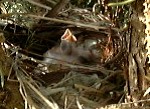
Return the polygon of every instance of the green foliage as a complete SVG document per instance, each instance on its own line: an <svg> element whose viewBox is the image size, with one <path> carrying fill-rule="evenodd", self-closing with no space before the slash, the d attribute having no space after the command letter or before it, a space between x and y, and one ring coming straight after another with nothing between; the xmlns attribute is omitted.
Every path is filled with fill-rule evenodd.
<svg viewBox="0 0 150 109"><path fill-rule="evenodd" d="M38 7L35 6L31 4L26 1L22 0L16 0L15 2L8 0L4 0L1 2L1 6L3 6L2 14L7 14L11 13L11 16L7 17L9 18L4 18L12 22L13 24L15 21L15 24L26 26L31 25L29 24L35 21L31 19L28 19L30 18L24 16L21 14L19 13L37 13Z"/></svg>

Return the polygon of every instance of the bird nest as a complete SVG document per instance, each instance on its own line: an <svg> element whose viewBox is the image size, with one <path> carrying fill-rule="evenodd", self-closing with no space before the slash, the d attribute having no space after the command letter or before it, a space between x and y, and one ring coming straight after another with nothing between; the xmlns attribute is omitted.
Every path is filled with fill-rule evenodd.
<svg viewBox="0 0 150 109"><path fill-rule="evenodd" d="M86 10L74 9L70 13L77 17L80 17L80 22L84 21L84 24L80 23L70 22L68 21L74 18L70 15L66 15L70 17L63 17L70 12L63 13L61 17L61 21L55 18L56 22L39 25L34 26L33 30L28 31L26 28L22 28L16 29L16 33L10 33L5 36L8 41L7 45L9 45L9 53L13 57L14 61L13 68L19 81L20 85L20 91L23 97L27 104L25 105L29 108L44 109L59 109L63 108L74 109L80 109L84 108L88 109L92 109L104 106L110 104L118 103L123 97L123 89L125 82L122 74L124 54L123 45L123 38L120 34L118 30L108 18L101 14L97 17L95 16L91 16L90 12ZM6 29L12 29L12 25L8 25ZM98 25L94 22L101 22ZM27 30L29 34L24 34ZM16 40L21 40L19 44ZM13 46L8 43L13 42ZM24 35L23 39L19 37ZM35 17L34 15L29 17ZM62 42L65 41L65 44ZM90 15L90 17L86 16ZM13 53L17 53L14 55Z"/></svg>

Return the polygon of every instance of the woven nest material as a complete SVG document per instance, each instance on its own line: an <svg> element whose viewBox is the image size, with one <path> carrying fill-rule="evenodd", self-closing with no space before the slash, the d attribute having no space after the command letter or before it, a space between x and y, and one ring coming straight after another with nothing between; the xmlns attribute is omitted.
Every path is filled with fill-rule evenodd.
<svg viewBox="0 0 150 109"><path fill-rule="evenodd" d="M120 36L117 36L112 33L108 33L111 32L111 28L109 31L106 30L101 33L102 32L96 32L98 36L100 34L99 33L104 35L106 36L98 38L105 41L100 44L105 48L103 52L105 52L105 50L108 50L108 55L106 54L107 57L101 57L101 59L99 59L99 63L92 65L77 64L64 62L61 64L46 63L42 64L35 60L35 64L39 66L33 68L33 66L30 59L24 59L16 65L17 76L21 84L22 93L24 97L24 98L29 104L30 105L40 109L48 109L50 108L55 109L60 108L64 108L64 106L67 108L73 108L73 109L82 107L89 108L94 108L108 104L111 102L113 103L117 103L119 99L122 95L124 93L120 92L116 92L118 91L114 90L122 86L123 84L120 86L120 82L118 83L111 83L111 81L115 80L114 75L121 73L121 70L119 69L114 70L113 68L115 68L117 62L119 63L120 59L121 51L122 48ZM110 38L111 38L111 42L107 46L107 43L110 41L106 41ZM109 93L112 91L112 95ZM86 30L90 33L91 31ZM82 32L82 30L80 34L84 33Z"/></svg>
<svg viewBox="0 0 150 109"><path fill-rule="evenodd" d="M24 39L19 38L23 35L23 30L17 32L22 34L10 33L12 34L7 35L7 40L15 45L15 47L19 45L19 48L15 49L19 53L16 54L13 67L16 73L16 75L20 83L20 90L22 95L24 99L27 103L30 109L59 109L63 108L76 109L80 109L84 108L88 109L92 109L114 103L117 103L123 95L123 91L119 91L124 85L124 80L122 75L120 75L122 72L122 65L121 61L123 58L123 39L119 32L114 28L112 23L103 15L99 16L94 16L87 10L73 10L69 13L81 18L75 20L84 21L85 23L84 25L73 22L69 22L64 24L64 22L60 23L49 23L41 25L36 25L33 30L28 33L29 34L24 34ZM43 55L48 49L52 49L59 45L61 36L63 35L66 29L69 29L77 39L79 39L81 42L87 39L91 39L96 42L94 50L99 53L100 57L96 61L96 63L75 63L67 62L63 61L63 63L45 63L43 60ZM66 15L70 12L62 14L63 21L68 20L74 20L72 15ZM16 39L22 40L21 43L16 42ZM53 60L57 60L57 56L56 58L47 57ZM96 25L94 24L100 21L100 25ZM68 18L63 16L69 16ZM13 37L9 38L13 35Z"/></svg>

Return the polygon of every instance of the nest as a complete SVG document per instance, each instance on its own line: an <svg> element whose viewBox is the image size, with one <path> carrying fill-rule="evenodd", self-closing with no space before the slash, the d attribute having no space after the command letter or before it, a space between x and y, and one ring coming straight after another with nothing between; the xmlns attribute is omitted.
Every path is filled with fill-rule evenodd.
<svg viewBox="0 0 150 109"><path fill-rule="evenodd" d="M29 108L33 109L33 107L37 109L59 109L63 108L74 109L83 109L81 108L91 109L98 108L110 104L121 102L124 96L123 88L125 84L123 76L123 63L124 55L123 38L120 34L118 30L114 25L111 20L102 14L96 15L92 15L91 11L84 9L75 9L68 10L60 14L60 18L59 16L58 19L48 19L50 20L54 20L57 22L43 24L41 25L35 25L29 32L27 28L21 27L20 29L16 29L16 33L12 33L6 34L6 40L9 42L5 42L9 45L9 54L17 51L16 55L12 55L14 59L14 63L13 68L16 73L16 76L20 84L20 91L23 97L27 104L25 105ZM63 61L63 63L46 63L42 60L44 59L43 54L49 49L53 49L54 46L59 45L60 41L60 37L62 36L66 29L69 29L77 38L82 40L91 39L96 42L93 49L98 52L100 56L95 63L87 62L89 63L75 63L67 62ZM8 25L5 30L9 29L12 25ZM22 40L19 43L15 40ZM10 47L10 42L14 44ZM24 35L23 39L19 37ZM34 17L38 18L38 16L29 16ZM57 58L53 58L53 60L57 60ZM80 23L83 22L84 20L84 24ZM75 23L78 21L79 23ZM99 24L96 23L99 22Z"/></svg>

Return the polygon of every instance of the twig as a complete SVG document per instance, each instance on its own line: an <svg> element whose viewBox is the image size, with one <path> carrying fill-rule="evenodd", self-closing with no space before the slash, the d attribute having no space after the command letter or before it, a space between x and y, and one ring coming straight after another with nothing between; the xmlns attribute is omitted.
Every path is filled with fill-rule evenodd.
<svg viewBox="0 0 150 109"><path fill-rule="evenodd" d="M42 4L34 1L35 0L24 0L32 4L40 7L48 10L51 10L52 8L48 6Z"/></svg>
<svg viewBox="0 0 150 109"><path fill-rule="evenodd" d="M75 83L74 87L80 89L78 90L83 89L89 92L94 92L98 93L103 94L102 92L94 88L85 86L84 85L76 84Z"/></svg>
<svg viewBox="0 0 150 109"><path fill-rule="evenodd" d="M48 12L47 17L56 17L60 11L64 8L69 1L70 0L59 0L59 2L53 7L51 11Z"/></svg>
<svg viewBox="0 0 150 109"><path fill-rule="evenodd" d="M98 26L93 25L85 24L78 22L72 21L66 20L68 21L54 18L44 17L30 14L23 14L29 17L35 18L38 19L48 20L51 21L61 23L69 24L81 27L90 28L98 30L103 29L103 30L108 29L106 27Z"/></svg>

